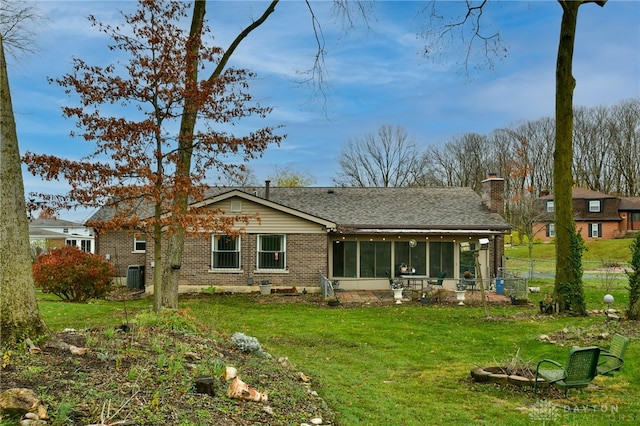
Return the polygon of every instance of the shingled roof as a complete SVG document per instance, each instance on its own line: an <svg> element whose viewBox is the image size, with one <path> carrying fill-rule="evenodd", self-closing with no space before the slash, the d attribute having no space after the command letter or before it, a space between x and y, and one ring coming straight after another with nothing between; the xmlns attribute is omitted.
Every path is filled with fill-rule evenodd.
<svg viewBox="0 0 640 426"><path fill-rule="evenodd" d="M330 188L308 187L289 188L270 187L268 200L294 209L335 222L341 226L360 228L366 227L375 228L412 228L421 229L425 228L458 229L508 229L509 225L502 217L495 213L491 213L482 203L481 198L469 188L456 187L436 188ZM264 188L261 194L264 198Z"/></svg>
<svg viewBox="0 0 640 426"><path fill-rule="evenodd" d="M469 188L462 187L426 188L363 188L319 187L272 187L267 190L263 187L241 188L214 188L207 193L211 197L220 196L233 191L240 191L307 214L333 222L344 228L397 229L489 230L500 231L511 229L510 225L499 214L490 212L483 204L480 197ZM93 216L91 220L102 219L109 215L105 209Z"/></svg>

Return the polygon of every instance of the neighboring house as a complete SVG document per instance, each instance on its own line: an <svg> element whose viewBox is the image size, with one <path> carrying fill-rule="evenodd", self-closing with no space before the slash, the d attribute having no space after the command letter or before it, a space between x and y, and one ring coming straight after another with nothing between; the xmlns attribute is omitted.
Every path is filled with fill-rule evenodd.
<svg viewBox="0 0 640 426"><path fill-rule="evenodd" d="M620 225L621 232L626 233L632 231L640 231L640 197L624 197L620 199L619 211L621 219L622 219Z"/></svg>
<svg viewBox="0 0 640 426"><path fill-rule="evenodd" d="M434 277L446 272L445 286L451 289L466 270L474 271L474 253L461 251L460 243L470 243L476 247L480 238L490 239L489 250L480 251L479 258L484 278L493 277L500 266L503 252L503 237L511 228L501 215L504 210L504 180L492 177L483 182L483 196L479 196L469 188L350 188L270 187L268 183L262 188L220 188L212 191L211 196L196 206L222 210L228 215L259 215L260 221L253 220L243 228L243 234L238 238L212 233L186 238L180 276L181 291L211 286L221 291L250 291L264 279L276 287L310 289L320 286L319 271L340 282L340 289L389 289L388 270L394 276L399 275L399 265L404 263L415 269L415 275ZM122 277L130 264L145 264L147 286L152 285L153 246L149 243L142 254L141 235L127 232L103 232L97 231L98 252L112 259ZM102 209L91 220L109 219L109 209Z"/></svg>
<svg viewBox="0 0 640 426"><path fill-rule="evenodd" d="M573 188L572 195L573 211L577 229L585 240L596 239L610 239L624 237L629 231L640 230L640 197L618 197L583 188ZM555 206L553 193L539 197L538 202L538 212L534 220L534 238L547 242L555 238L555 224L554 219Z"/></svg>
<svg viewBox="0 0 640 426"><path fill-rule="evenodd" d="M36 255L49 250L54 247L60 247L66 245L74 246L86 252L93 253L95 252L94 236L93 229L86 227L82 224L55 218L49 219L32 219L29 223L29 237L32 250Z"/></svg>

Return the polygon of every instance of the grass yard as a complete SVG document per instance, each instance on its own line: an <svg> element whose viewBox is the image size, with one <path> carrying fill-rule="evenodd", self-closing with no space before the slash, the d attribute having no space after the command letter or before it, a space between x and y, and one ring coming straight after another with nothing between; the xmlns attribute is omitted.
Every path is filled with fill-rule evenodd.
<svg viewBox="0 0 640 426"><path fill-rule="evenodd" d="M614 332L617 324L607 324L603 316L580 318L539 316L533 308L491 307L491 319L485 319L482 308L395 305L336 309L296 304L260 304L241 296L211 298L210 303L187 302L194 315L228 333L239 331L257 337L273 355L285 355L318 385L322 396L339 414L339 421L344 425L506 424L527 425L544 418L534 400L532 391L516 391L490 385L471 383L468 373L473 366L501 365L519 359L535 363L545 357L564 362L570 346L595 343L606 346L606 342L598 341L597 335L604 332ZM571 391L569 400L554 397L553 419L546 418L546 424L637 424L640 418L640 375L638 371L638 342L637 337L630 346L624 371L612 378L597 377L598 390ZM568 339L557 345L539 342L540 334L558 335Z"/></svg>
<svg viewBox="0 0 640 426"><path fill-rule="evenodd" d="M583 267L586 274L602 276L612 276L613 272L604 267L618 266L623 267L628 266L628 262L631 258L630 244L633 240L632 238L598 241L586 241L586 249L583 253ZM533 244L531 256L527 245L505 246L506 266L508 270L517 272L521 274L526 274L531 271L540 274L555 274L555 264L556 246L552 243Z"/></svg>
<svg viewBox="0 0 640 426"><path fill-rule="evenodd" d="M623 313L628 304L628 282L623 274L585 272L584 287L589 317L538 314L537 303L553 290L553 279L539 272L529 284L542 290L530 296L531 306L491 305L488 320L481 306L401 304L328 306L316 296L272 296L207 294L180 297L180 310L169 318L150 316L151 298L122 301L97 300L87 304L68 304L50 295L38 294L41 314L53 332L69 328L86 331L93 348L91 357L80 360L63 355L56 358L63 366L48 365L43 357L12 353L3 360L17 377L35 385L49 406L50 426L95 423L103 404L113 404L113 421L126 413L138 421L128 424L205 425L298 425L308 420L318 403L301 388L298 372L302 372L329 407L334 425L538 425L640 425L640 328L637 321L607 322L602 312L604 294L613 294L615 301L612 307ZM616 332L631 337L624 368L613 377L597 377L594 386L582 391L571 390L567 400L555 391L544 390L536 403L532 389L471 382L470 371L474 366L533 365L545 357L564 363L571 346L598 345L608 347L608 336ZM267 415L259 403L230 400L223 395L198 397L189 388L194 372L184 366L184 354L192 350L206 355L197 368L214 371L220 367L214 354L224 349L227 362L237 363L251 382L264 387L275 414ZM289 357L293 371L253 355L241 358L219 345L236 331L256 338L274 358ZM585 253L585 262L625 261L630 240L601 241ZM534 246L534 264L544 264L554 257L553 244L538 244ZM114 331L114 324L134 322L134 333L121 338ZM508 248L507 256L518 258L529 256L525 247ZM90 370L86 362L91 363L106 371ZM539 336L547 335L554 343L540 341ZM175 325L181 323L187 331L176 331ZM0 417L0 426L14 424Z"/></svg>
<svg viewBox="0 0 640 426"><path fill-rule="evenodd" d="M297 303L290 303L291 296L223 295L203 295L181 298L181 308L203 324L202 330L215 330L216 335L229 336L237 331L258 338L264 349L276 357L287 356L295 369L310 377L311 385L337 414L335 425L493 425L497 424L524 425L538 424L583 425L637 424L640 420L640 358L638 354L640 333L636 322L607 323L603 315L580 317L538 315L536 307L490 306L491 319L485 319L483 308L411 304L380 306L331 307L301 298ZM616 332L634 336L627 353L625 368L613 377L598 377L594 382L597 388L571 392L568 400L553 392L543 391L542 398L552 403L535 402L532 391L471 382L469 374L472 367L510 364L535 363L545 357L564 362L571 345L598 344L606 348L608 341L597 338L603 333ZM47 297L40 301L40 308L49 326L56 331L65 328L112 327L114 323L131 321L136 312L149 311L150 299L122 302L99 301L88 305L70 305ZM588 309L603 309L601 281L585 282ZM623 282L615 281L606 289L616 297L615 308L625 310L628 296ZM553 284L550 280L539 280L543 292L530 298L535 304ZM557 344L543 343L537 338L543 334L549 335ZM277 405L279 390L271 390L270 401Z"/></svg>

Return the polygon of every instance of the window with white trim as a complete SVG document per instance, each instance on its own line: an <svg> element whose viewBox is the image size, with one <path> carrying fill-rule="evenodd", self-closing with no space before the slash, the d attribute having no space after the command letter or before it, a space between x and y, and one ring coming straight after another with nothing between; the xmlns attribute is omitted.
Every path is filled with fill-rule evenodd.
<svg viewBox="0 0 640 426"><path fill-rule="evenodd" d="M269 235L257 235L257 269L262 270L284 270L286 266L286 235L271 234Z"/></svg>
<svg viewBox="0 0 640 426"><path fill-rule="evenodd" d="M549 237L555 237L555 223L548 223L546 227L546 236Z"/></svg>
<svg viewBox="0 0 640 426"><path fill-rule="evenodd" d="M135 233L134 236L134 247L133 251L136 252L145 252L146 250L146 234L142 233Z"/></svg>
<svg viewBox="0 0 640 426"><path fill-rule="evenodd" d="M66 245L75 247L81 250L88 253L92 253L92 242L91 240L83 239L67 239L65 242Z"/></svg>
<svg viewBox="0 0 640 426"><path fill-rule="evenodd" d="M589 224L589 236L593 238L597 238L602 237L602 224L598 223L593 223Z"/></svg>
<svg viewBox="0 0 640 426"><path fill-rule="evenodd" d="M80 249L85 252L90 253L92 253L92 241L90 240L80 240Z"/></svg>
<svg viewBox="0 0 640 426"><path fill-rule="evenodd" d="M588 203L588 211L591 212L598 213L596 212L601 212L601 200L589 200Z"/></svg>
<svg viewBox="0 0 640 426"><path fill-rule="evenodd" d="M212 269L240 269L240 238L235 238L228 235L217 235L212 238L212 257L211 261Z"/></svg>
<svg viewBox="0 0 640 426"><path fill-rule="evenodd" d="M546 204L546 211L550 213L555 211L554 202L555 201L547 201Z"/></svg>

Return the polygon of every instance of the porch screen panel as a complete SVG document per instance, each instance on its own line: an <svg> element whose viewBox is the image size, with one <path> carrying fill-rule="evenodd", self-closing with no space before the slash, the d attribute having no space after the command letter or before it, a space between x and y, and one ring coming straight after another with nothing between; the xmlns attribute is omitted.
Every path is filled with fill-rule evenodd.
<svg viewBox="0 0 640 426"><path fill-rule="evenodd" d="M333 241L333 277L357 277L357 243L354 241Z"/></svg>
<svg viewBox="0 0 640 426"><path fill-rule="evenodd" d="M463 277L465 272L469 271L474 278L475 276L475 259L473 251L476 249L476 243L470 243L470 251L460 251L460 265L459 276Z"/></svg>
<svg viewBox="0 0 640 426"><path fill-rule="evenodd" d="M451 278L454 277L454 242L429 242L429 275L436 278L440 273L445 272L447 277Z"/></svg>
<svg viewBox="0 0 640 426"><path fill-rule="evenodd" d="M258 269L285 269L285 239L284 235L258 235Z"/></svg>
<svg viewBox="0 0 640 426"><path fill-rule="evenodd" d="M386 271L390 270L391 266L391 242L376 242L364 241L360 243L360 277L370 278L381 277L386 277Z"/></svg>
<svg viewBox="0 0 640 426"><path fill-rule="evenodd" d="M408 241L402 242L394 242L394 274L399 275L400 264L404 263L410 267L415 269L415 273L418 275L426 275L426 248L427 246L425 242L418 242L415 247L410 247Z"/></svg>

